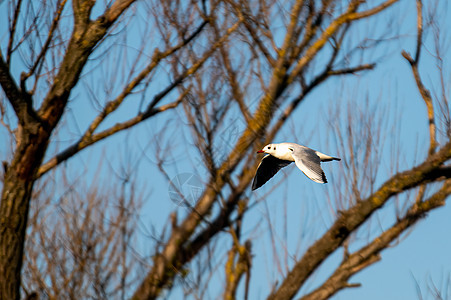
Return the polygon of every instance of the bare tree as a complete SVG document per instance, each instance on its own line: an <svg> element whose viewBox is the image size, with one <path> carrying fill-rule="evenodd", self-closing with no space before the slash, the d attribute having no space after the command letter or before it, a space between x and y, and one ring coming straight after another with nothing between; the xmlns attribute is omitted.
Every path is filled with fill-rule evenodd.
<svg viewBox="0 0 451 300"><path fill-rule="evenodd" d="M134 0L99 3L94 9L95 1L54 1L26 4L19 0L1 4L8 7L7 41L0 54L0 83L8 102L2 100L2 121L14 136L9 137L13 147L10 158L4 162L4 176L0 209L2 217L0 223L0 265L3 275L0 281L1 299L18 299L23 252L30 199L35 181L56 166L90 145L162 112L177 106L185 95L170 93L188 77L195 73L230 33L226 33L222 39L198 52L199 58L191 65L187 65L181 74L171 76L166 85L155 82L155 73L181 49L200 36L208 21L199 5L174 7L170 2L142 4L139 8L155 19L142 23L148 27L142 31L142 42L130 57L122 57L128 53L119 52L117 59L122 59L126 73L121 75L115 69L110 82L104 87L107 92L104 99L92 99L98 114L81 131L75 142L43 163L44 157L58 125L67 109L72 92L80 83L80 76L89 72L90 59L100 55L95 61L108 64L103 55L119 44L120 40L110 37L119 37L127 41L127 26L133 26L133 20L140 21ZM104 125L106 119L131 99L135 92L144 96L143 107L126 119L112 125ZM13 65L21 56L25 60L19 77L13 71ZM186 22L183 27L174 28L171 18L182 16ZM155 83L156 87L152 97L145 94ZM149 45L146 41L154 39L164 41ZM160 36L168 29L172 28L170 35ZM8 111L11 107L15 113L14 119ZM166 28L160 32L153 29ZM64 17L69 12L71 18Z"/></svg>
<svg viewBox="0 0 451 300"><path fill-rule="evenodd" d="M133 182L124 180L118 187L102 187L98 181L87 187L85 183L64 178L58 187L53 186L49 180L43 182L35 188L29 219L29 229L25 245L25 253L23 279L23 290L26 296L36 293L44 298L51 299L69 298L125 299L127 290L137 283L140 279L137 271L141 264L138 256L132 248L137 231L138 216L141 204L142 195L135 195L135 188ZM60 198L54 199L54 194L58 194L62 191Z"/></svg>
<svg viewBox="0 0 451 300"><path fill-rule="evenodd" d="M0 214L0 268L4 275L0 280L0 299L16 299L20 297L21 273L24 246L37 240L56 252L59 265L74 264L78 265L67 279L53 283L45 269L49 264L48 253L28 251L25 275L29 283L24 292L34 289L50 297L69 296L84 287L89 277L101 281L94 268L104 268L103 261L95 255L112 246L115 230L98 241L94 232L109 231L113 228L92 221L89 215L104 219L101 208L106 205L104 197L87 193L87 204L75 200L63 216L74 224L59 231L49 231L45 220L35 214L29 215L29 207L36 181L89 146L166 111L179 113L192 134L187 139L194 144L207 175L202 193L194 204L187 201L188 213L180 217L174 212L168 218L170 226L156 243L149 269L135 289L127 291L135 299L154 299L171 290L176 279L185 276L184 268L189 267L220 237L229 241L230 248L224 258L224 268L209 268L225 270L223 297L230 299L236 298L239 284L243 279L247 298L252 270L252 240L242 234L243 223L253 204L249 200L249 186L258 163L255 150L273 139L312 91L322 86L329 78L359 74L373 70L377 64L364 55L373 48L383 46L383 38L397 40L397 36L381 37L373 46L363 34L353 35L365 20L377 18L396 6L400 0L384 0L376 4L358 0L340 1L326 0L272 1L156 1L141 3L123 0L101 3L90 1L60 1L26 5L18 0L8 3L8 28L0 53L0 83L4 93L1 104L2 123L9 133L10 155L5 159ZM415 166L387 177L382 185L375 184L376 169L364 174L353 164L361 157L352 152L353 127L349 124L347 133L337 130L343 151L351 151L343 171L353 171L353 180L340 183L351 191L341 202L335 221L289 269L268 297L272 299L291 299L325 260L338 249L343 248L345 254L342 262L322 285L303 297L314 299L324 299L351 285L348 281L351 276L380 259L380 253L429 211L442 205L450 192L450 170L445 164L451 157L451 143L447 134L439 143L435 116L450 120L446 92L442 93L438 112L430 92L422 81L418 67L421 56L423 33L423 5L417 0L417 45L413 56L403 51L403 56L409 64L422 99L426 105L430 139L426 158ZM416 195L389 228L354 252L348 253L349 239L380 209L394 198L415 189ZM371 130L370 122L363 165L375 167L372 147L379 139ZM84 96L90 105L89 119L78 126L71 125L70 118L81 120L83 113L76 113L75 101L83 105ZM224 139L220 133L231 118L233 124L242 123L244 129L236 134L236 139ZM111 270L125 270L130 262L111 252ZM162 174L169 178L162 152L156 150L153 155ZM96 250L86 251L86 242L79 243L79 233L87 231L87 244L92 243ZM67 253L56 251L62 245L76 254L77 261L68 258ZM130 223L124 223L126 233L117 232L119 237L127 239L131 234ZM94 289L93 297L108 297L110 292ZM57 136L71 136L70 143L58 143ZM29 219L32 226L28 241L25 234ZM155 138L156 149L165 147L160 139ZM83 210L84 216L73 216L74 209ZM432 184L441 184L439 189L427 188ZM131 288L122 282L118 290ZM15 69L16 63L21 72L20 77ZM58 239L61 234L67 235L64 240ZM55 239L45 236L51 232Z"/></svg>

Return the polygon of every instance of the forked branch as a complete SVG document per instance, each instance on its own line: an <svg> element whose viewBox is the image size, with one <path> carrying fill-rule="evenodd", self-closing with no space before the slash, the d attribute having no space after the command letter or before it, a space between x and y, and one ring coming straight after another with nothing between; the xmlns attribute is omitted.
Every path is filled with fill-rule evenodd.
<svg viewBox="0 0 451 300"><path fill-rule="evenodd" d="M430 91L425 87L421 79L419 72L418 67L420 56L422 41L423 26L422 9L422 0L417 0L417 35L416 52L414 60L410 54L405 51L402 51L402 55L409 63L411 67L417 86L422 98L426 105L429 125L429 129L430 143L429 148L428 155L432 155L434 153L437 146L436 135L436 129L433 102Z"/></svg>
<svg viewBox="0 0 451 300"><path fill-rule="evenodd" d="M50 28L47 34L46 40L39 54L38 54L34 63L27 73L23 72L21 75L21 83L20 83L22 90L26 91L26 81L29 77L33 75L36 70L36 68L40 65L48 50L53 38L61 17L61 15L67 1L68 0L63 0L60 2L58 2L57 8ZM33 94L34 90L29 93Z"/></svg>
<svg viewBox="0 0 451 300"><path fill-rule="evenodd" d="M20 90L13 78L9 70L8 64L4 60L0 50L0 84L7 97L13 108L18 119L20 124L23 125L38 121L38 118L32 106L32 99L30 95L25 91Z"/></svg>

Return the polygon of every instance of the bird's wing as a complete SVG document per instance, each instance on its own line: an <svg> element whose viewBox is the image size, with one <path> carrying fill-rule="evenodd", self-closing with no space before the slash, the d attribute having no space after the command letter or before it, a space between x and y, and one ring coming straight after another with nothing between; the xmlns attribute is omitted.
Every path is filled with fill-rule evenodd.
<svg viewBox="0 0 451 300"><path fill-rule="evenodd" d="M321 160L319 156L315 152L315 151L311 149L306 147L300 148L294 148L292 155L295 161L296 166L309 178L314 181L320 183L327 183L326 177L322 169L320 164Z"/></svg>
<svg viewBox="0 0 451 300"><path fill-rule="evenodd" d="M268 155L264 156L259 165L256 172L253 182L252 186L252 190L258 189L260 187L264 184L278 172L282 168L290 164L292 161L282 160L277 158L273 156L268 154Z"/></svg>

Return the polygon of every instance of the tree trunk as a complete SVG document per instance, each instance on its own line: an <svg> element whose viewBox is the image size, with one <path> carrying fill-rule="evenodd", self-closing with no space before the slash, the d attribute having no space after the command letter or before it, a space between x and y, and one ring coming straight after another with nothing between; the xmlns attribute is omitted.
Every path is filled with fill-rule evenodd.
<svg viewBox="0 0 451 300"><path fill-rule="evenodd" d="M20 299L20 281L23 251L27 222L29 206L36 173L42 161L50 134L39 124L35 123L26 130L22 130L17 142L17 147L11 165L6 169L0 206L0 276L2 276L0 283L0 299Z"/></svg>

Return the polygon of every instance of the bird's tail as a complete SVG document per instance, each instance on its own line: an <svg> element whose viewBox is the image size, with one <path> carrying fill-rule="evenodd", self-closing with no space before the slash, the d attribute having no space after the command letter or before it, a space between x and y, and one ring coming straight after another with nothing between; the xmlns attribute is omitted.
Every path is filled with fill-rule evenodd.
<svg viewBox="0 0 451 300"><path fill-rule="evenodd" d="M341 159L339 158L330 156L317 151L316 150L316 154L321 158L319 159L323 162L326 162L335 160L340 161Z"/></svg>
<svg viewBox="0 0 451 300"><path fill-rule="evenodd" d="M333 157L328 157L330 158L323 159L320 161L326 162L335 160L340 161L341 161L341 158Z"/></svg>

